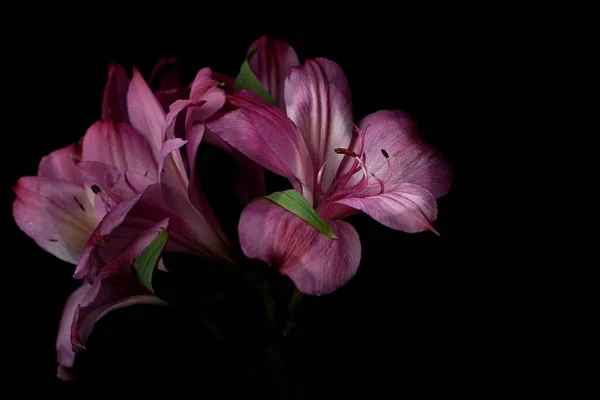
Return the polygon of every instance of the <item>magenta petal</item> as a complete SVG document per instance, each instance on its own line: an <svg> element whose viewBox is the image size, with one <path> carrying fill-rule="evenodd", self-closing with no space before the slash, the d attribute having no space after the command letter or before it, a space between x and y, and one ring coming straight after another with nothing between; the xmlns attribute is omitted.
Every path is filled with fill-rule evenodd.
<svg viewBox="0 0 600 400"><path fill-rule="evenodd" d="M82 179L81 174L77 167L77 163L81 160L82 155L81 146L78 144L73 144L55 151L46 156L44 156L40 162L38 169L38 175L43 177L59 179L78 184L82 184Z"/></svg>
<svg viewBox="0 0 600 400"><path fill-rule="evenodd" d="M191 86L190 100L202 100L205 104L198 110L201 113L193 117L195 121L202 122L219 110L224 105L226 98L225 91L219 86L219 82L213 78L213 74L210 68L202 68L197 74Z"/></svg>
<svg viewBox="0 0 600 400"><path fill-rule="evenodd" d="M169 227L170 217L162 220L145 230L141 231L141 233L127 243L127 244L119 253L103 266L99 276L101 277L117 271L115 270L130 271L136 258L141 254L144 249L150 245L152 241L156 238L161 231L166 229Z"/></svg>
<svg viewBox="0 0 600 400"><path fill-rule="evenodd" d="M312 193L314 176L310 156L300 133L291 120L280 110L259 98L256 94L248 90L243 90L229 97L230 102L238 109L222 114L207 124L210 130L214 132L235 148L252 160L272 171L290 180L296 190L302 193L307 200L312 204Z"/></svg>
<svg viewBox="0 0 600 400"><path fill-rule="evenodd" d="M157 178L157 164L152 153L152 150L146 139L130 125L124 123L116 124L110 119L106 119L95 122L89 129L83 139L82 152L84 161L94 161L101 162L113 167L119 171L129 171L138 173L142 175Z"/></svg>
<svg viewBox="0 0 600 400"><path fill-rule="evenodd" d="M386 186L386 192L403 183L411 183L425 188L436 198L440 197L447 193L453 180L450 166L439 153L419 136L416 124L409 116L400 111L391 111L383 110L369 115L359 122L359 126L364 132L364 147L368 171L383 180L388 171L388 163L381 151L383 149L387 152L392 170L392 174Z"/></svg>
<svg viewBox="0 0 600 400"><path fill-rule="evenodd" d="M113 232L118 226L122 224L129 212L142 195L137 195L120 204L110 211L98 225L84 247L76 269L73 278L80 279L86 276L90 271L94 271L98 269L100 260L98 256L95 252L98 247L106 247L105 236ZM109 257L116 255L123 247L111 249L112 253Z"/></svg>
<svg viewBox="0 0 600 400"><path fill-rule="evenodd" d="M299 61L295 50L286 42L278 40L268 36L263 36L255 41L249 48L248 53L256 49L256 53L251 59L249 63L252 70L275 101L276 106L285 111L284 87L286 78L289 74L291 67L299 66Z"/></svg>
<svg viewBox="0 0 600 400"><path fill-rule="evenodd" d="M59 329L56 342L57 360L59 364L57 376L62 380L71 380L72 378L70 371L74 364L76 354L73 350L73 346L71 342L71 329L76 309L83 300L91 285L84 281L81 286L72 293L68 298L65 304L59 325Z"/></svg>
<svg viewBox="0 0 600 400"><path fill-rule="evenodd" d="M248 204L251 200L265 195L266 191L263 167L250 159L226 142L219 136L209 129L204 129L204 133L201 141L229 153L234 158L237 163L237 169L234 173L232 185L232 191L236 197L243 205Z"/></svg>
<svg viewBox="0 0 600 400"><path fill-rule="evenodd" d="M87 240L93 232L96 225L93 202L89 196L94 195L86 192L83 187L65 181L42 177L21 177L14 188L16 196L13 206L13 216L20 229L33 239L40 247L64 261L76 264Z"/></svg>
<svg viewBox="0 0 600 400"><path fill-rule="evenodd" d="M162 107L138 70L134 67L133 76L130 82L127 97L128 112L131 123L131 125L143 135L151 146L154 157L157 161L162 143L162 130L165 119L165 114Z"/></svg>
<svg viewBox="0 0 600 400"><path fill-rule="evenodd" d="M107 82L104 91L102 103L102 119L110 117L116 122L129 122L129 119L127 107L127 94L129 83L129 76L122 66L115 64L111 64L109 70Z"/></svg>
<svg viewBox="0 0 600 400"><path fill-rule="evenodd" d="M363 211L382 224L391 228L410 233L420 232L428 229L436 232L431 223L437 218L437 207L435 199L431 193L425 189L416 185L406 183L398 185L392 192L387 192L379 195L364 197L348 197L335 202Z"/></svg>
<svg viewBox="0 0 600 400"><path fill-rule="evenodd" d="M302 135L312 157L313 169L316 173L327 160L327 164L322 174L322 188L325 192L331 185L343 157L334 153L334 148L349 148L353 133L353 118L350 88L343 72L337 64L327 59L319 58L313 60L308 60L303 67L293 67L285 85L285 98L287 115L295 124Z"/></svg>
<svg viewBox="0 0 600 400"><path fill-rule="evenodd" d="M281 273L290 277L301 292L311 295L317 295L330 293L347 283L354 275L359 265L361 254L361 247L358 234L350 224L342 221L327 222L337 239L331 239L321 233L305 221L269 200L262 199L249 204L242 213L239 225L240 242L243 252L250 258L258 258L271 266L279 268Z"/></svg>
<svg viewBox="0 0 600 400"><path fill-rule="evenodd" d="M161 169L160 184L161 190L166 204L184 220L195 233L203 248L207 248L213 253L224 259L229 260L227 253L230 246L228 240L218 222L208 202L201 191L200 187L196 185L194 195L190 199L189 183L186 177L177 169L172 153L176 151L187 142L177 138L165 141L161 152L160 171ZM192 139L200 141L201 137Z"/></svg>

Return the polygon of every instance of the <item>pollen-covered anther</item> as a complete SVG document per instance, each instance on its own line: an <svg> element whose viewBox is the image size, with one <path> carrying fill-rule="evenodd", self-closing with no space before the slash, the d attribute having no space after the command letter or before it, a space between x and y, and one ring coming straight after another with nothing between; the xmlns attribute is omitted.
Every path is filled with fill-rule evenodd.
<svg viewBox="0 0 600 400"><path fill-rule="evenodd" d="M335 148L334 151L337 154L341 154L357 158L359 156L353 151L348 149L340 148Z"/></svg>

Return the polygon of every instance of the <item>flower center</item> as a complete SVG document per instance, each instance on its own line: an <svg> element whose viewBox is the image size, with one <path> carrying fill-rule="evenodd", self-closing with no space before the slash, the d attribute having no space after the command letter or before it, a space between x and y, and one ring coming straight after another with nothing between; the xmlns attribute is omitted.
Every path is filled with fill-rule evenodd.
<svg viewBox="0 0 600 400"><path fill-rule="evenodd" d="M359 128L355 126L355 130L359 136L358 148L356 152L352 150L343 148L335 148L334 153L353 158L354 161L349 170L340 176L336 176L327 193L324 192L321 185L323 172L327 163L327 161L320 167L317 177L317 189L319 193L325 199L324 203L331 202L346 197L365 197L379 195L385 192L385 185L391 177L392 170L390 164L389 155L385 149L380 149L387 162L387 174L382 180L373 173L369 174L366 164L366 155L364 151L364 132ZM352 177L358 173L363 173L361 178L355 185L349 185ZM370 184L369 179L370 175L377 181Z"/></svg>

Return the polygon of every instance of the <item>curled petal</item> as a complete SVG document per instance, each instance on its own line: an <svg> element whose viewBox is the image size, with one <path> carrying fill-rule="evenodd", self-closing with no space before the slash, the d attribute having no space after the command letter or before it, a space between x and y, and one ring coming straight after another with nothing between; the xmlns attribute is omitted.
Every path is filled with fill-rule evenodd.
<svg viewBox="0 0 600 400"><path fill-rule="evenodd" d="M202 243L201 249L208 249L212 256L226 260L230 260L227 254L230 247L228 240L218 222L208 202L202 193L200 187L195 185L195 195L190 197L189 183L186 176L180 173L176 166L172 154L179 151L179 148L186 144L186 141L177 138L166 141L162 147L160 166L161 173L160 180L160 186L164 200L171 210L177 213L195 233L196 239ZM193 137L194 140L200 140L201 136L199 138Z"/></svg>
<svg viewBox="0 0 600 400"><path fill-rule="evenodd" d="M107 248L105 237L111 233L122 224L130 211L142 195L141 194L133 197L123 202L110 211L98 225L85 245L82 252L74 274L74 278L79 279L83 278L90 273L95 274L99 267L102 260L97 253L98 247L103 248ZM110 253L105 258L105 260L114 257L124 246L109 246ZM134 231L134 235L138 233Z"/></svg>
<svg viewBox="0 0 600 400"><path fill-rule="evenodd" d="M77 263L86 242L94 230L96 223L93 204L90 195L82 186L73 184L65 181L42 177L21 177L13 189L16 195L13 205L13 214L15 221L21 230L37 242L39 246L62 260L75 264Z"/></svg>
<svg viewBox="0 0 600 400"><path fill-rule="evenodd" d="M229 101L236 109L219 115L207 123L208 128L249 158L266 168L288 179L299 192L312 204L312 193L314 182L313 170L308 151L300 133L291 120L280 110L259 98L256 94L248 90L243 90L229 97Z"/></svg>
<svg viewBox="0 0 600 400"><path fill-rule="evenodd" d="M129 83L129 76L123 67L119 65L111 63L108 76L107 83L104 90L102 104L102 119L111 118L116 122L129 122L129 119L127 107L127 94Z"/></svg>
<svg viewBox="0 0 600 400"><path fill-rule="evenodd" d="M71 369L74 364L76 352L73 350L73 346L71 342L71 329L75 313L79 305L83 300L88 291L91 286L89 283L84 281L81 286L70 295L65 303L59 325L59 329L56 342L57 360L59 365L57 373L60 380L69 380L73 379Z"/></svg>
<svg viewBox="0 0 600 400"><path fill-rule="evenodd" d="M318 171L321 166L328 160L328 164L323 173L321 183L322 190L326 193L331 185L343 157L335 156L334 148L348 148L352 139L353 129L353 120L350 88L343 72L337 64L327 59L318 58L314 60L308 60L304 66L292 68L291 72L285 84L285 99L287 116L295 123L302 135L311 156L314 171Z"/></svg>
<svg viewBox="0 0 600 400"><path fill-rule="evenodd" d="M391 176L385 186L385 191L392 190L394 186L406 183L417 185L429 191L436 198L440 197L447 193L451 185L452 179L451 168L442 155L420 137L415 122L406 114L400 111L394 111L382 110L369 115L359 122L359 127L364 130L364 149L366 156L366 164L370 172L382 179L388 174L388 160L391 168ZM384 155L382 149L388 154L389 160Z"/></svg>
<svg viewBox="0 0 600 400"><path fill-rule="evenodd" d="M275 101L276 106L285 111L284 87L286 78L289 74L291 67L299 66L299 61L296 52L287 42L278 40L268 36L263 36L255 41L249 48L248 53L256 49L257 51L249 62L251 69Z"/></svg>
<svg viewBox="0 0 600 400"><path fill-rule="evenodd" d="M426 230L430 230L436 232L432 225L437 216L437 207L435 199L431 193L425 189L419 186L411 184L400 184L394 188L394 191L373 196L361 197L348 197L334 202L363 211L374 219L382 224L391 228L409 233L420 232Z"/></svg>
<svg viewBox="0 0 600 400"><path fill-rule="evenodd" d="M337 239L330 239L305 221L281 207L266 199L261 199L248 205L242 213L239 224L240 245L248 258L257 258L278 269L293 280L298 290L306 294L317 295L330 293L347 283L355 274L360 262L361 248L358 235L351 225L343 221L328 222L328 226L336 235Z"/></svg>

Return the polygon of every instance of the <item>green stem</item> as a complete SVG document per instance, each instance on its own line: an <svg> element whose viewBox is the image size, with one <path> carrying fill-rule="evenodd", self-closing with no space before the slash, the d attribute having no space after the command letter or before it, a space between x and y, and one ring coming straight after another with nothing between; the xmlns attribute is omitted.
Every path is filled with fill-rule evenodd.
<svg viewBox="0 0 600 400"><path fill-rule="evenodd" d="M304 296L301 292L299 292L297 288L294 288L288 308L286 324L282 333L284 337L287 337L296 324L296 318L297 312L300 306Z"/></svg>
<svg viewBox="0 0 600 400"><path fill-rule="evenodd" d="M262 279L249 269L245 269L244 275L249 281L252 284L258 289L263 299L268 316L269 316L271 329L275 327L277 315L276 314L276 304L270 289L269 285Z"/></svg>

